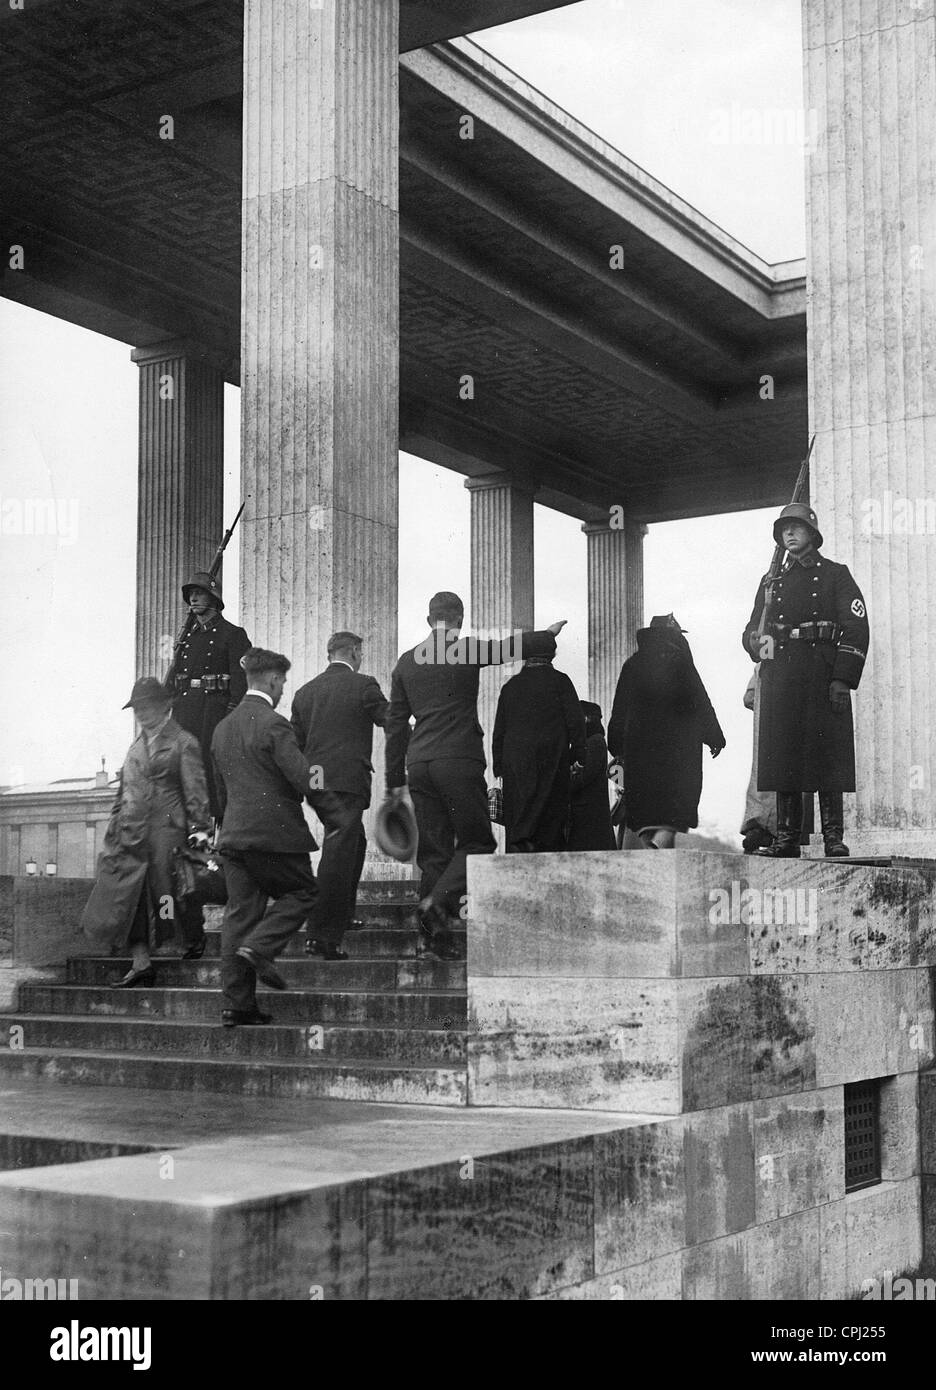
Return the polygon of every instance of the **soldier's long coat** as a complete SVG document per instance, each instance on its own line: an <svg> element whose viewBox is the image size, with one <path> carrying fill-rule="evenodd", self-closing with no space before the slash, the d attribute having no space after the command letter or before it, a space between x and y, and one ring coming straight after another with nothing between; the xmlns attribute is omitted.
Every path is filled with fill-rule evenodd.
<svg viewBox="0 0 936 1390"><path fill-rule="evenodd" d="M198 741L170 718L148 746L142 732L131 746L122 770L120 784L98 863L96 881L81 920L81 932L97 944L120 945L126 941L142 893L147 890L154 917L157 944L173 937L173 917L159 912L159 903L173 898L172 860L174 847L183 845L191 830L207 830L209 822L208 796Z"/></svg>
<svg viewBox="0 0 936 1390"><path fill-rule="evenodd" d="M218 615L205 625L195 622L182 643L170 680L174 690L173 715L180 726L195 736L200 745L207 781L212 813L220 819L220 799L214 780L214 769L211 757L211 745L214 731L223 718L239 704L247 688L246 676L239 664L241 658L252 645L244 629ZM230 685L227 691L210 692L188 686L191 678L202 679L207 676L228 676Z"/></svg>
<svg viewBox="0 0 936 1390"><path fill-rule="evenodd" d="M829 700L830 681L841 680L854 690L859 684L868 649L869 627L863 596L847 566L830 561L815 551L790 562L774 584L766 631L770 636L773 623L796 627L805 622L832 621L842 628L837 642L813 643L797 640L775 640L773 659L762 660L758 754L758 790L778 792L853 791L856 786L852 711L835 715ZM764 601L764 588L761 584L742 640L750 657L749 635L758 628Z"/></svg>

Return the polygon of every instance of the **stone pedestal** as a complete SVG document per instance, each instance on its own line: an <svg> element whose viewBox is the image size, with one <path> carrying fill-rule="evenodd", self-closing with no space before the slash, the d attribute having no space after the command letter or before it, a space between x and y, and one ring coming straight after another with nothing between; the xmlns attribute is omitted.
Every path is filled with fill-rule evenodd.
<svg viewBox="0 0 936 1390"><path fill-rule="evenodd" d="M242 493L247 500L241 542L242 620L254 639L289 656L294 666L289 692L325 667L327 638L335 629L350 628L364 637L364 667L386 688L397 651L398 347L398 0L334 0L320 8L306 0L245 0L244 163L242 257Z"/></svg>
<svg viewBox="0 0 936 1390"><path fill-rule="evenodd" d="M164 676L170 663L174 641L186 615L179 588L193 570L208 568L223 533L223 376L184 342L172 341L133 351L132 359L139 367L139 478L137 552L136 674Z"/></svg>
<svg viewBox="0 0 936 1390"><path fill-rule="evenodd" d="M804 0L806 105L818 135L808 154L808 352L811 429L817 436L810 487L830 558L849 564L866 597L871 621L871 654L855 701L858 793L845 799L853 853L931 853L936 837L936 627L932 600L936 555L936 5L933 0L870 0L858 6L834 0Z"/></svg>
<svg viewBox="0 0 936 1390"><path fill-rule="evenodd" d="M533 492L513 484L501 474L467 479L465 485L471 494L471 600L472 630L490 637L505 637L515 630L532 628L534 620ZM490 770L491 742L499 692L503 684L520 668L512 664L481 671L478 715L485 735L485 748Z"/></svg>
<svg viewBox="0 0 936 1390"><path fill-rule="evenodd" d="M623 662L636 650L636 632L643 622L643 540L647 527L626 518L622 527L614 528L605 523L586 523L582 528L587 537L588 603L589 698L600 705L606 729L610 717L615 689Z"/></svg>

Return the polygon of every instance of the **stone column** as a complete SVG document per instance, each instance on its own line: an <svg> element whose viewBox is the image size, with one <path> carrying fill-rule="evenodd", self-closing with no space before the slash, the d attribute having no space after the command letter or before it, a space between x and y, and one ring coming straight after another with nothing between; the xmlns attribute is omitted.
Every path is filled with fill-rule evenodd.
<svg viewBox="0 0 936 1390"><path fill-rule="evenodd" d="M325 667L327 638L334 629L352 628L365 638L364 670L375 675L386 691L397 650L398 356L398 0L245 0L242 255L242 494L247 500L241 539L242 618L254 641L289 655L294 667L287 693ZM377 735L375 752L382 759L383 740Z"/></svg>
<svg viewBox="0 0 936 1390"><path fill-rule="evenodd" d="M871 624L871 651L855 707L858 792L845 800L852 852L932 853L936 835L936 621L933 600L936 547L936 0L865 0L860 6L835 0L804 0L806 102L812 134L807 164L808 224L808 351L811 429L817 436L810 487L830 558L848 564L866 596Z"/></svg>
<svg viewBox="0 0 936 1390"><path fill-rule="evenodd" d="M636 632L643 622L643 540L647 527L625 518L622 526L613 528L606 522L585 523L582 528L587 537L588 601L589 698L600 705L606 730L610 717L614 693L623 661L636 650Z"/></svg>
<svg viewBox="0 0 936 1390"><path fill-rule="evenodd" d="M174 641L185 615L179 588L190 572L208 568L223 534L223 375L186 344L175 340L132 351L132 359L139 367L139 474L137 550L136 674L166 675Z"/></svg>
<svg viewBox="0 0 936 1390"><path fill-rule="evenodd" d="M472 629L493 636L507 636L514 630L531 628L534 620L533 529L533 493L500 474L467 479L465 485L471 493L471 607ZM490 778L491 739L500 688L518 668L515 663L481 672L479 716L485 735L485 746Z"/></svg>

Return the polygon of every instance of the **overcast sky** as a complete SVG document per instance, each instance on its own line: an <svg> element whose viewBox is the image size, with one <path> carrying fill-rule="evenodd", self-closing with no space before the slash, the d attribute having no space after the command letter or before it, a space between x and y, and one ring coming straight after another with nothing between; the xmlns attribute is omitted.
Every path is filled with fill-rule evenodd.
<svg viewBox="0 0 936 1390"><path fill-rule="evenodd" d="M5 657L0 692L0 785L91 774L104 754L111 771L120 765L133 730L121 709L133 678L138 370L129 360L129 345L102 338L6 301L0 301L0 498L58 498L60 536L0 535L0 642ZM561 11L476 34L477 42L768 261L792 260L804 252L802 105L799 0L584 0ZM769 513L749 513L653 527L646 541L646 615L674 610L681 620L727 736L729 747L716 764L707 763L700 828L735 836L750 764L751 720L740 701L751 667L738 642L758 580L770 557ZM459 476L404 455L401 465L400 645L410 645L422 635L426 596L439 587L469 593L468 544L469 499ZM569 619L556 661L587 695L585 545L578 522L536 507L536 620ZM226 519L235 510L238 467L238 391L226 388ZM765 110L789 110L792 139L756 140ZM237 572L235 545L226 564L228 593ZM236 619L236 594L225 612ZM436 543L424 547L428 527Z"/></svg>

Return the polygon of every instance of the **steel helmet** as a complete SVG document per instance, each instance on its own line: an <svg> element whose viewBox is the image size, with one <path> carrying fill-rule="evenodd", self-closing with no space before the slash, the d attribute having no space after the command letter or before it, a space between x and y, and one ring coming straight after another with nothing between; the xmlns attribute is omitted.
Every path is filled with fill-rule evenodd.
<svg viewBox="0 0 936 1390"><path fill-rule="evenodd" d="M784 507L773 526L773 534L776 544L782 546L782 525L785 520L795 520L803 523L814 533L816 549L821 548L823 543L823 538L819 528L818 520L815 512L808 503L792 503Z"/></svg>

